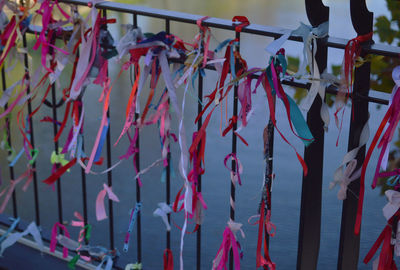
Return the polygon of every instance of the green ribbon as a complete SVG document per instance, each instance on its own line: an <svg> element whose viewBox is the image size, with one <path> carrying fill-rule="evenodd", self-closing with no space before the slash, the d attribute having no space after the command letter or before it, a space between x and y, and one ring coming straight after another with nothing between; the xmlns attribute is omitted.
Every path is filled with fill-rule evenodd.
<svg viewBox="0 0 400 270"><path fill-rule="evenodd" d="M0 144L0 148L4 150L8 151L9 155L8 154L7 160L10 162L14 159L16 155L16 151L9 145L8 140L7 130L5 127L3 130L3 138Z"/></svg>
<svg viewBox="0 0 400 270"><path fill-rule="evenodd" d="M33 165L35 162L39 152L39 150L35 148L36 149L30 149L30 155L32 158L29 162L30 165Z"/></svg>
<svg viewBox="0 0 400 270"><path fill-rule="evenodd" d="M78 254L74 256L68 263L68 268L71 269L75 269L77 263L80 257L80 255Z"/></svg>
<svg viewBox="0 0 400 270"><path fill-rule="evenodd" d="M85 233L85 237L86 241L89 241L90 240L92 227L90 224L88 224L84 227Z"/></svg>
<svg viewBox="0 0 400 270"><path fill-rule="evenodd" d="M60 165L64 166L70 162L66 159L64 154L57 154L54 150L51 155L51 156L50 160L52 164L62 164ZM63 151L62 150L62 148L59 148L59 152Z"/></svg>
<svg viewBox="0 0 400 270"><path fill-rule="evenodd" d="M285 93L286 96L289 102L290 118L290 122L291 121L300 138L305 138L301 140L306 146L310 145L313 141L313 136L301 112L296 103L290 96ZM276 94L277 88L276 90L273 82L271 66L273 64L276 68L280 66L282 70L281 74L285 74L287 69L287 62L285 57L282 53L270 58L270 63L266 70L266 75L272 90L272 94Z"/></svg>

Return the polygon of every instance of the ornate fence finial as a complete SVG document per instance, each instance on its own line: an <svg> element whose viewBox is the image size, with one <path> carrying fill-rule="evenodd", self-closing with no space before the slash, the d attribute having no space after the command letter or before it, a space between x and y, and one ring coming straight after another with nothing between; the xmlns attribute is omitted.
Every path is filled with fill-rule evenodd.
<svg viewBox="0 0 400 270"><path fill-rule="evenodd" d="M329 7L326 7L322 2L322 0L305 0L305 3L307 15L310 22L313 27L316 27L321 24L329 20Z"/></svg>

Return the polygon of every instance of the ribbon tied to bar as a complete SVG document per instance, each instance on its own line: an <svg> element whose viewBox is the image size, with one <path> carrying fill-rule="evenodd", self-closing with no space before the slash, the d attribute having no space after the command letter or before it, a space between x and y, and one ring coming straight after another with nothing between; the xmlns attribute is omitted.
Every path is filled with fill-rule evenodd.
<svg viewBox="0 0 400 270"><path fill-rule="evenodd" d="M107 215L105 211L104 200L106 195L108 195L109 200L116 201L114 202L119 202L119 200L117 196L113 193L112 189L105 184L103 184L103 190L100 191L96 199L96 217L98 221L103 220L107 218Z"/></svg>
<svg viewBox="0 0 400 270"><path fill-rule="evenodd" d="M356 171L355 170L357 166L357 161L356 159L352 159L347 165L343 172L343 169L342 171L343 166L342 166L337 170L336 171L334 175L334 179L330 184L329 188L332 189L338 184L340 185L340 189L338 192L337 196L339 200L345 200L347 196L347 193L348 185L353 181L360 177L361 173L361 168Z"/></svg>
<svg viewBox="0 0 400 270"><path fill-rule="evenodd" d="M168 232L171 230L171 227L168 221L167 214L171 213L172 211L171 207L164 202L160 202L159 204L158 202L158 207L153 213L154 216L157 217L161 217L161 218L164 223Z"/></svg>

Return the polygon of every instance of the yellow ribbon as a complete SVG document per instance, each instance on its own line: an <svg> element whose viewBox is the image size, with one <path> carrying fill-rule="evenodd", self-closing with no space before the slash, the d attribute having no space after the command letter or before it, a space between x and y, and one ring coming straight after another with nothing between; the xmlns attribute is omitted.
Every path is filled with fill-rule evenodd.
<svg viewBox="0 0 400 270"><path fill-rule="evenodd" d="M54 150L51 155L51 156L50 160L52 164L62 164L60 165L65 166L69 161L65 159L65 155L63 154L57 154ZM62 148L59 148L59 152L63 151L62 150Z"/></svg>
<svg viewBox="0 0 400 270"><path fill-rule="evenodd" d="M360 56L355 60L355 65L357 68L361 67L364 63L369 62L371 62L375 60L379 61L383 59L385 57L383 56L376 56L369 54L364 58Z"/></svg>
<svg viewBox="0 0 400 270"><path fill-rule="evenodd" d="M125 270L142 270L142 264L140 263L131 264L133 263L129 264L127 264L125 268Z"/></svg>

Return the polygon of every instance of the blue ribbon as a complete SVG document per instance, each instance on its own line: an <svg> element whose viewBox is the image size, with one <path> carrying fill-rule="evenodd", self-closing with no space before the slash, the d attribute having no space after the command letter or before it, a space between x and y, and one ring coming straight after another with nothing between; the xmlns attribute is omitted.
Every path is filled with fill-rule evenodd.
<svg viewBox="0 0 400 270"><path fill-rule="evenodd" d="M94 158L94 162L95 162L99 161L101 154L105 141L107 133L109 126L110 122L108 117L107 119L107 123L104 127L102 131L99 144Z"/></svg>
<svg viewBox="0 0 400 270"><path fill-rule="evenodd" d="M19 216L18 218L14 219L13 218L13 223L11 225L7 230L0 238L0 243L2 243L7 237L16 227L18 224L20 220Z"/></svg>
<svg viewBox="0 0 400 270"><path fill-rule="evenodd" d="M132 213L131 214L132 217L129 223L128 230L127 232L130 234L132 232L134 224L135 224L138 213L141 210L142 204L141 202L138 202L135 207L132 211L134 212ZM129 245L129 239L130 239L129 237L127 243L124 243L123 251L126 252L128 251Z"/></svg>

